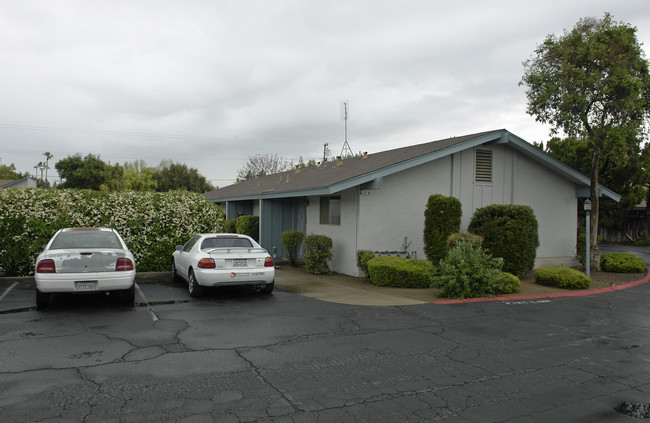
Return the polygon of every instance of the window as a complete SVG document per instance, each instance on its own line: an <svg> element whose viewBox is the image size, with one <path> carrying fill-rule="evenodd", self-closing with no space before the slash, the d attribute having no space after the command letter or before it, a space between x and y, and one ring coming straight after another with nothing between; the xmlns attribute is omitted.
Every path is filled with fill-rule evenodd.
<svg viewBox="0 0 650 423"><path fill-rule="evenodd" d="M341 215L341 196L332 196L328 197L320 197L320 224L340 225Z"/></svg>
<svg viewBox="0 0 650 423"><path fill-rule="evenodd" d="M480 150L476 149L475 176L475 182L484 183L492 183L492 168L493 156L491 150Z"/></svg>
<svg viewBox="0 0 650 423"><path fill-rule="evenodd" d="M198 234L196 235L195 235L184 245L183 250L185 252L189 252L196 243L201 237L202 236Z"/></svg>

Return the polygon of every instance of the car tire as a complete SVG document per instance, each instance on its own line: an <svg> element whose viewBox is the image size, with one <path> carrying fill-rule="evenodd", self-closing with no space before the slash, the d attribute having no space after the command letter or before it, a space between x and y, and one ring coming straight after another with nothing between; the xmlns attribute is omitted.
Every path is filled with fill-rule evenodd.
<svg viewBox="0 0 650 423"><path fill-rule="evenodd" d="M174 282L179 282L180 280L180 278L177 272L174 259L172 257L171 262L171 281Z"/></svg>
<svg viewBox="0 0 650 423"><path fill-rule="evenodd" d="M131 288L124 290L121 293L121 298L124 303L130 305L130 306L134 306L135 302L135 282L131 287Z"/></svg>
<svg viewBox="0 0 650 423"><path fill-rule="evenodd" d="M263 294L269 294L273 292L274 288L274 281L269 284L265 285L264 287L260 288L260 292Z"/></svg>
<svg viewBox="0 0 650 423"><path fill-rule="evenodd" d="M50 299L50 295L51 294L42 292L36 288L36 301L37 309L41 309L46 308L49 304Z"/></svg>
<svg viewBox="0 0 650 423"><path fill-rule="evenodd" d="M196 298L196 297L200 297L203 293L203 288L197 281L193 271L191 270L190 269L188 276L188 289L190 296Z"/></svg>

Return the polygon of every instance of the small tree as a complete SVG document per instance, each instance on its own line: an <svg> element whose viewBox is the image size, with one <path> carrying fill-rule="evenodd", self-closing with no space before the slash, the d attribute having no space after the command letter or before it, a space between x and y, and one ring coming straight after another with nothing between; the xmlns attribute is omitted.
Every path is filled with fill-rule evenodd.
<svg viewBox="0 0 650 423"><path fill-rule="evenodd" d="M446 245L448 237L453 233L459 232L460 228L462 212L462 206L460 202L457 198L445 196L440 194L430 195L424 214L425 215L424 228L424 250L425 254L429 260L436 264L446 255L447 251Z"/></svg>
<svg viewBox="0 0 650 423"><path fill-rule="evenodd" d="M310 235L305 238L305 253L304 255L305 265L308 271L313 274L330 274L329 262L332 260L332 249L333 243L332 239L324 235Z"/></svg>
<svg viewBox="0 0 650 423"><path fill-rule="evenodd" d="M298 254L304 238L304 234L301 232L296 230L281 232L281 239L284 246L288 251L290 258L292 266L297 267L298 265Z"/></svg>

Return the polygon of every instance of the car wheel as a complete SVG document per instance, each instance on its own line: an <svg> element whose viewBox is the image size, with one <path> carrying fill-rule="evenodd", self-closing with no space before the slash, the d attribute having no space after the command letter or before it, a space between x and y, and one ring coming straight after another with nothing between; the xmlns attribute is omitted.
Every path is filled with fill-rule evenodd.
<svg viewBox="0 0 650 423"><path fill-rule="evenodd" d="M274 288L274 281L269 284L266 285L260 289L260 292L264 294L269 294L273 292Z"/></svg>
<svg viewBox="0 0 650 423"><path fill-rule="evenodd" d="M180 278L177 272L174 259L172 257L171 262L171 278L172 282L176 282L180 281Z"/></svg>
<svg viewBox="0 0 650 423"><path fill-rule="evenodd" d="M40 309L45 308L49 305L50 295L49 293L44 293L38 290L38 287L36 290L36 299L37 309Z"/></svg>
<svg viewBox="0 0 650 423"><path fill-rule="evenodd" d="M123 302L131 306L133 306L135 302L135 282L130 288L121 292L121 298Z"/></svg>
<svg viewBox="0 0 650 423"><path fill-rule="evenodd" d="M203 291L203 286L199 285L197 281L193 271L191 270L189 271L188 280L188 290L191 297L199 297L202 295Z"/></svg>

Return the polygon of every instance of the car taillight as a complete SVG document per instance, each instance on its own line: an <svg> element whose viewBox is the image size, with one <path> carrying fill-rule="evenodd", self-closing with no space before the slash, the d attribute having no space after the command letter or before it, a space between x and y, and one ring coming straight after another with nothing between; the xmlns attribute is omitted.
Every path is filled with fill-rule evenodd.
<svg viewBox="0 0 650 423"><path fill-rule="evenodd" d="M132 261L130 259L126 258L118 258L116 264L116 271L129 271L134 270L134 265Z"/></svg>
<svg viewBox="0 0 650 423"><path fill-rule="evenodd" d="M266 257L264 265L266 267L273 267L274 265L274 261L272 257Z"/></svg>
<svg viewBox="0 0 650 423"><path fill-rule="evenodd" d="M55 262L51 259L45 259L38 262L36 270L37 273L56 273Z"/></svg>
<svg viewBox="0 0 650 423"><path fill-rule="evenodd" d="M214 259L210 258L202 258L198 263L198 267L201 268L216 268L216 265Z"/></svg>

